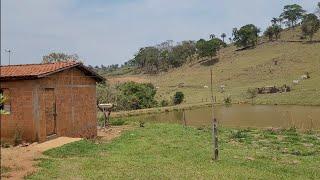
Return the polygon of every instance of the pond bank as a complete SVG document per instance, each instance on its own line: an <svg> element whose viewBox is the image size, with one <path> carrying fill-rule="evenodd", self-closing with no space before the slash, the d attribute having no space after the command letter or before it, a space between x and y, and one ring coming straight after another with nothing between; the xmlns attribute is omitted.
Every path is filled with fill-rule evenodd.
<svg viewBox="0 0 320 180"><path fill-rule="evenodd" d="M187 104L183 104L174 106L160 107L150 108L146 109L142 109L127 111L112 112L110 116L116 118L121 117L126 117L142 115L147 114L154 114L168 112L176 111L181 110L188 110L195 109L203 107L210 107L211 105L212 104L207 102L205 103Z"/></svg>

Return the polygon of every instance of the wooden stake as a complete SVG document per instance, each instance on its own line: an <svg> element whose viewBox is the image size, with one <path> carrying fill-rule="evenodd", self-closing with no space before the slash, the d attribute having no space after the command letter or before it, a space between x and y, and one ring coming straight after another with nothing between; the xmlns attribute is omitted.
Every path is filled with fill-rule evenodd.
<svg viewBox="0 0 320 180"><path fill-rule="evenodd" d="M186 128L187 125L185 113L185 110L183 108L183 117L184 125Z"/></svg>
<svg viewBox="0 0 320 180"><path fill-rule="evenodd" d="M212 109L212 140L213 150L213 154L212 159L214 160L218 160L218 156L219 152L218 147L218 132L217 121L214 115L214 104L215 100L213 94L213 82L212 71L212 67L210 72L211 78L211 93Z"/></svg>

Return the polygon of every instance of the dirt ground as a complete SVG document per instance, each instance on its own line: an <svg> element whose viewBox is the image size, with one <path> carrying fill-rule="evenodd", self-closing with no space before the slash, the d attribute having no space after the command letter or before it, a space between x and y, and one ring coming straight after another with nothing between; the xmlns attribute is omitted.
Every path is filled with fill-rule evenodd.
<svg viewBox="0 0 320 180"><path fill-rule="evenodd" d="M109 141L115 138L120 136L124 131L132 129L132 127L127 125L123 125L125 126L115 126L105 129L98 129L98 137L99 137L103 140Z"/></svg>
<svg viewBox="0 0 320 180"><path fill-rule="evenodd" d="M47 150L58 147L62 146L62 145L81 140L81 138L58 137L58 138L41 143L34 143L24 147L19 146L15 147L5 148L1 148L1 168L9 169L9 172L4 172L6 173L1 174L1 179L22 179L26 176L36 171L38 169L34 166L37 164L36 160L44 156L42 153ZM131 128L132 127L126 126L119 126L115 127L111 127L106 129L98 129L98 137L104 140L109 141L121 135L122 132Z"/></svg>

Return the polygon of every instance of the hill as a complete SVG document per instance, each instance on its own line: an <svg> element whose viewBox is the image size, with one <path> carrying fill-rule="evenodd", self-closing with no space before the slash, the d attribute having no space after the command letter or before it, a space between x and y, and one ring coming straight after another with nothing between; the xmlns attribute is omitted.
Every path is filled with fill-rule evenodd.
<svg viewBox="0 0 320 180"><path fill-rule="evenodd" d="M210 94L209 89L204 86L210 86L210 69L213 68L214 88L214 92L218 103L223 102L223 98L230 95L233 103L244 102L249 102L246 93L247 89L268 86L277 86L288 85L292 88L292 92L271 94L258 95L254 102L261 104L288 104L311 105L320 105L320 33L318 32L314 38L315 42L309 43L300 39L301 33L300 27L293 30L289 29L282 31L280 41L268 42L266 38L262 38L257 48L238 51L236 47L231 45L225 48L221 49L215 60L199 59L195 59L179 68L175 69L155 75L148 75L144 74L132 75L131 74L107 77L111 84L128 81L147 82L151 82L158 88L157 99L160 100L165 99L169 100L175 91L182 91L186 98L184 103L190 104L202 102L210 101ZM293 80L299 79L305 72L309 72L311 78L300 82L296 85L293 85ZM220 85L225 85L225 93L220 93Z"/></svg>

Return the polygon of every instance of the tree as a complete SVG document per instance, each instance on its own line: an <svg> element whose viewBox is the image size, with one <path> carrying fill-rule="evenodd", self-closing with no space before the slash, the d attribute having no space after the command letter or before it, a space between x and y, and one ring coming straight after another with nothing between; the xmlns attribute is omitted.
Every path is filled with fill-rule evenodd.
<svg viewBox="0 0 320 180"><path fill-rule="evenodd" d="M222 33L221 36L223 42L225 42L225 40L224 40L226 37L226 33Z"/></svg>
<svg viewBox="0 0 320 180"><path fill-rule="evenodd" d="M115 88L111 87L109 84L105 83L99 83L98 85L97 83L96 90L97 101L100 105L100 103L115 103L116 101L116 92Z"/></svg>
<svg viewBox="0 0 320 180"><path fill-rule="evenodd" d="M140 68L149 73L154 72L159 70L159 64L160 66L159 60L160 52L158 48L154 47L144 47L146 48L141 48L137 54L135 55L134 60L133 62Z"/></svg>
<svg viewBox="0 0 320 180"><path fill-rule="evenodd" d="M273 25L277 24L278 20L278 18L274 18L276 17L272 18L271 22Z"/></svg>
<svg viewBox="0 0 320 180"><path fill-rule="evenodd" d="M296 4L291 4L293 5L288 5L284 6L284 9L282 14L281 15L282 18L287 20L287 25L288 23L289 27L295 27L298 21L301 20L305 12L300 5Z"/></svg>
<svg viewBox="0 0 320 180"><path fill-rule="evenodd" d="M170 53L172 58L171 59L170 64L174 66L172 67L179 67L187 61L188 57L192 56L196 51L196 46L194 42L195 41L182 41L181 44L176 45L178 46L173 47L172 52Z"/></svg>
<svg viewBox="0 0 320 180"><path fill-rule="evenodd" d="M311 41L312 41L313 35L319 30L320 26L320 22L316 15L314 14L306 14L302 22L302 27L301 25L302 32L304 36L309 36L310 40Z"/></svg>
<svg viewBox="0 0 320 180"><path fill-rule="evenodd" d="M278 40L280 38L280 34L282 30L281 25L274 25L272 26L274 37L275 35L276 40Z"/></svg>
<svg viewBox="0 0 320 180"><path fill-rule="evenodd" d="M211 58L217 54L217 51L219 51L221 47L225 45L220 39L216 38L215 38L207 41L203 39L200 39L196 44L197 52L199 57L209 57Z"/></svg>
<svg viewBox="0 0 320 180"><path fill-rule="evenodd" d="M281 31L282 31L282 27L281 29L280 25L275 24L273 25L268 27L264 33L264 35L268 37L270 42L271 41L273 40L273 37L275 37L277 41L279 39Z"/></svg>
<svg viewBox="0 0 320 180"><path fill-rule="evenodd" d="M175 105L180 104L182 103L184 99L184 96L183 92L176 92L173 98L173 101Z"/></svg>
<svg viewBox="0 0 320 180"><path fill-rule="evenodd" d="M233 28L232 31L232 37L235 38L235 36L238 30L237 28Z"/></svg>
<svg viewBox="0 0 320 180"><path fill-rule="evenodd" d="M140 109L155 107L157 103L154 98L156 93L156 88L150 83L143 83L129 82L125 82L127 83L120 84L116 89L118 90L117 101L118 108L121 110L125 110Z"/></svg>
<svg viewBox="0 0 320 180"><path fill-rule="evenodd" d="M252 104L254 104L254 98L257 96L258 92L256 88L248 88L247 90L247 94L248 98L252 100Z"/></svg>
<svg viewBox="0 0 320 180"><path fill-rule="evenodd" d="M241 47L241 46L246 48L247 47L253 47L257 44L258 38L259 32L260 34L260 29L256 27L256 26L252 24L249 24L242 27L238 30L235 30L234 33L234 39L233 39L236 45L236 46Z"/></svg>
<svg viewBox="0 0 320 180"><path fill-rule="evenodd" d="M58 53L52 52L54 53L51 53L47 55L43 56L42 63L51 63L58 62L75 61L79 61L79 56L76 54L70 55L63 53Z"/></svg>
<svg viewBox="0 0 320 180"><path fill-rule="evenodd" d="M320 2L318 2L316 12L315 12L319 17L320 15Z"/></svg>
<svg viewBox="0 0 320 180"><path fill-rule="evenodd" d="M273 39L274 34L273 27L271 26L269 26L264 33L264 35L268 37L269 41L272 41Z"/></svg>
<svg viewBox="0 0 320 180"><path fill-rule="evenodd" d="M215 34L210 34L209 38L212 39L216 37Z"/></svg>
<svg viewBox="0 0 320 180"><path fill-rule="evenodd" d="M284 18L280 16L279 18L278 16L278 20L280 28L282 28L283 19Z"/></svg>

